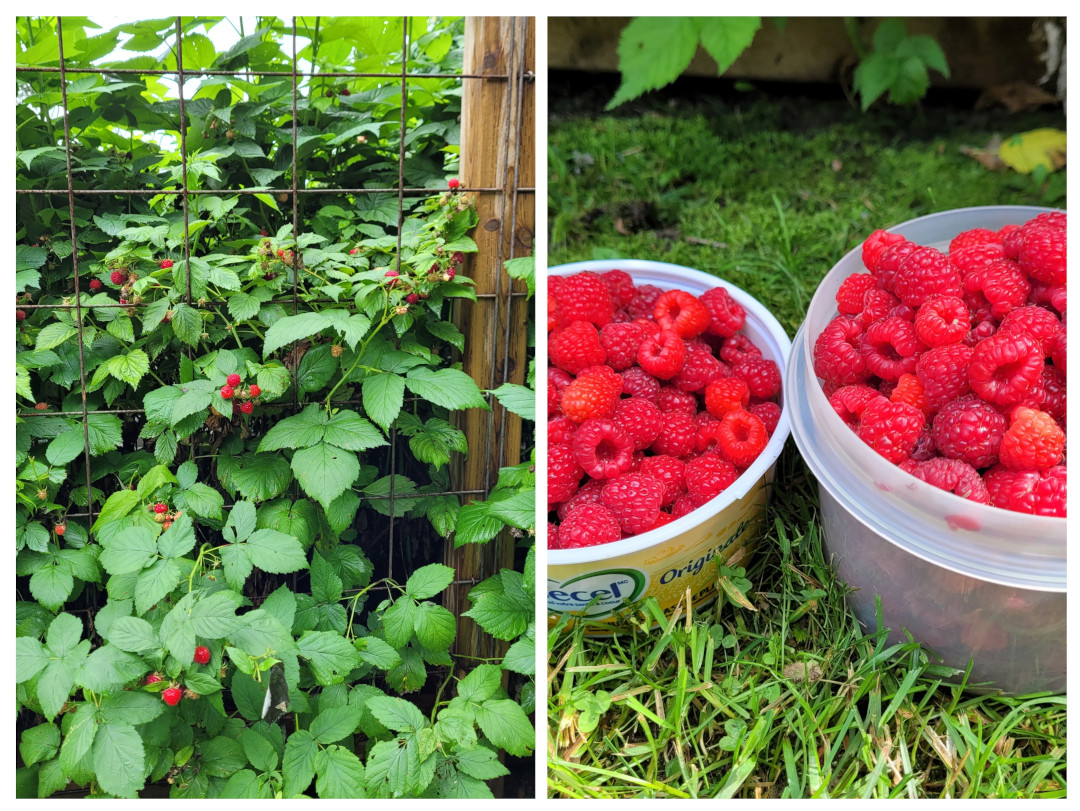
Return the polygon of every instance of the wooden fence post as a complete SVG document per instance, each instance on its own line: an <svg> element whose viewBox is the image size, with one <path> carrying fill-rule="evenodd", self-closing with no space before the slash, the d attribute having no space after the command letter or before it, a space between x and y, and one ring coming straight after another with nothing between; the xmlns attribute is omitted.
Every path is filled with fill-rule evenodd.
<svg viewBox="0 0 1080 811"><path fill-rule="evenodd" d="M484 389L498 388L503 382L523 383L528 368L527 325L530 302L523 296L508 297L509 290L524 292L524 284L511 282L502 265L506 260L531 254L534 228L535 193L516 190L535 186L535 95L533 82L520 80L521 71L535 71L535 49L532 19L517 17L468 17L466 21L464 73L490 75L499 78L463 79L460 179L465 188L493 189L473 193L480 222L473 235L479 251L468 256L462 272L476 282L477 302L460 301L453 320L466 337L462 368ZM503 410L491 397L492 412L471 409L458 418L457 426L466 433L469 455L452 470L456 489L489 491L495 484L499 467L520 463L521 419ZM469 544L455 550L452 539L446 543L444 561L455 569L457 580L481 580L514 565L514 539L506 532L487 544ZM453 652L478 657L493 657L504 648L466 617L460 622ZM471 607L466 595L473 586L461 583L445 591L444 605L458 617Z"/></svg>

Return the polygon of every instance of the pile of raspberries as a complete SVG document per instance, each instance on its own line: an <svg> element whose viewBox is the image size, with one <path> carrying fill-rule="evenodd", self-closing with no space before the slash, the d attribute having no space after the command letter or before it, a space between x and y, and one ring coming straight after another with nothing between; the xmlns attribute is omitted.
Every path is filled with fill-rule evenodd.
<svg viewBox="0 0 1080 811"><path fill-rule="evenodd" d="M970 500L1020 512L1050 516L1066 516L1066 213L1042 213L1021 226L1009 225L998 231L975 229L958 234L945 252L909 242L902 236L877 229L862 244L862 260L868 272L846 277L836 295L838 314L814 340L814 369L834 410L857 435L880 455L915 477Z"/></svg>
<svg viewBox="0 0 1080 811"><path fill-rule="evenodd" d="M742 333L745 310L720 286L697 297L682 290L663 290L648 284L636 286L628 272L611 270L548 277L548 468L549 548L576 548L613 542L661 527L705 504L729 487L765 448L780 418L781 369Z"/></svg>

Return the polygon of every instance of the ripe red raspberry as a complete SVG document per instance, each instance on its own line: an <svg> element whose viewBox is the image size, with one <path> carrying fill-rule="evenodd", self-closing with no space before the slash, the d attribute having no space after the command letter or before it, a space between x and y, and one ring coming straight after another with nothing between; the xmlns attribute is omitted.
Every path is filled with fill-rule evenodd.
<svg viewBox="0 0 1080 811"><path fill-rule="evenodd" d="M1057 465L1061 460L1065 442L1065 434L1048 413L1020 406L1014 410L1010 426L1002 438L999 450L999 463L1008 468L1019 470L1043 470Z"/></svg>
<svg viewBox="0 0 1080 811"><path fill-rule="evenodd" d="M682 391L700 393L712 382L729 376L731 372L721 361L717 360L707 346L695 343L691 343L686 346L686 357L683 367L676 376L671 379L671 384L676 388Z"/></svg>
<svg viewBox="0 0 1080 811"><path fill-rule="evenodd" d="M933 296L945 295L960 297L963 291L962 281L959 273L946 255L936 249L923 247L913 251L900 265L894 281L896 294L902 302L916 308Z"/></svg>
<svg viewBox="0 0 1080 811"><path fill-rule="evenodd" d="M653 316L661 329L675 331L682 339L691 339L703 333L710 324L710 313L701 302L691 294L683 290L673 289L665 292L658 298L654 308Z"/></svg>
<svg viewBox="0 0 1080 811"><path fill-rule="evenodd" d="M883 397L870 402L863 412L858 431L858 437L886 459L896 464L910 457L921 435L926 418L922 411L905 403L894 403Z"/></svg>
<svg viewBox="0 0 1080 811"><path fill-rule="evenodd" d="M609 481L601 492L602 504L612 512L624 532L630 535L642 533L651 528L656 521L664 495L664 484L651 476L637 472L623 474Z"/></svg>
<svg viewBox="0 0 1080 811"><path fill-rule="evenodd" d="M580 548L613 542L621 539L622 533L619 522L608 508L598 503L582 503L569 512L558 528L558 538L561 549Z"/></svg>
<svg viewBox="0 0 1080 811"><path fill-rule="evenodd" d="M632 277L623 270L613 269L600 274L601 278L607 286L616 308L625 310L634 298L637 292Z"/></svg>
<svg viewBox="0 0 1080 811"><path fill-rule="evenodd" d="M555 315L558 325L565 327L576 321L588 321L598 328L610 322L615 308L608 288L599 275L587 271L564 277L564 283L553 292L556 304Z"/></svg>
<svg viewBox="0 0 1080 811"><path fill-rule="evenodd" d="M1042 386L1045 394L1040 408L1048 413L1063 426L1066 418L1066 405L1067 401L1066 386L1066 375L1055 366L1048 364L1043 367Z"/></svg>
<svg viewBox="0 0 1080 811"><path fill-rule="evenodd" d="M901 303L899 299L887 291L876 287L866 293L864 299L864 305L862 311L855 317L860 329L865 330L870 324L888 317L892 314Z"/></svg>
<svg viewBox="0 0 1080 811"><path fill-rule="evenodd" d="M626 309L632 319L652 319L656 302L664 291L653 285L646 284L636 286L636 294Z"/></svg>
<svg viewBox="0 0 1080 811"><path fill-rule="evenodd" d="M258 398L261 394L261 390L259 386L253 383L249 388L248 393L251 398Z"/></svg>
<svg viewBox="0 0 1080 811"><path fill-rule="evenodd" d="M1006 260L1005 249L1001 243L986 243L966 246L955 251L950 251L950 259L963 278L975 271L990 264Z"/></svg>
<svg viewBox="0 0 1080 811"><path fill-rule="evenodd" d="M606 362L613 370L622 371L636 365L638 349L646 334L644 327L636 322L608 323L600 329L598 340L599 344L606 354ZM603 358L595 363L604 363Z"/></svg>
<svg viewBox="0 0 1080 811"><path fill-rule="evenodd" d="M560 521L565 519L571 512L583 503L601 504L601 491L608 481L600 479L587 479L569 499L559 504L556 511Z"/></svg>
<svg viewBox="0 0 1080 811"><path fill-rule="evenodd" d="M1041 379L1044 356L1038 340L1025 332L1007 333L999 332L976 345L971 354L969 372L971 389L986 401L1001 405L1010 405L1022 402L1028 393Z"/></svg>
<svg viewBox="0 0 1080 811"><path fill-rule="evenodd" d="M971 329L971 316L962 298L947 296L932 298L920 306L915 316L914 325L918 339L928 347L942 346L961 342Z"/></svg>
<svg viewBox="0 0 1080 811"><path fill-rule="evenodd" d="M602 344L600 334L594 325L586 321L577 321L563 329L556 330L549 338L549 359L554 365L574 375L580 374L586 368L603 364L608 356Z"/></svg>
<svg viewBox="0 0 1080 811"><path fill-rule="evenodd" d="M1006 260L988 264L968 274L964 280L965 291L969 293L981 293L989 307L990 313L994 318L1001 319L1011 311L1024 304L1031 290L1030 284L1016 263Z"/></svg>
<svg viewBox="0 0 1080 811"><path fill-rule="evenodd" d="M882 255L888 247L906 242L906 240L902 235L891 233L882 229L877 229L868 236L862 245L861 255L864 266L874 274L877 272Z"/></svg>
<svg viewBox="0 0 1080 811"><path fill-rule="evenodd" d="M94 278L89 281L89 290L93 292L98 291L102 289L103 285L100 279Z"/></svg>
<svg viewBox="0 0 1080 811"><path fill-rule="evenodd" d="M717 430L718 446L724 457L741 469L749 467L760 454L769 441L768 432L760 419L746 410L739 409L729 412L724 416Z"/></svg>
<svg viewBox="0 0 1080 811"><path fill-rule="evenodd" d="M951 240L948 249L948 253L951 254L956 251L972 246L990 243L1001 245L1004 239L995 231L982 228L976 228L962 232Z"/></svg>
<svg viewBox="0 0 1080 811"><path fill-rule="evenodd" d="M575 423L565 416L560 416L549 419L547 425L547 436L549 444L553 444L572 443L573 436L577 427Z"/></svg>
<svg viewBox="0 0 1080 811"><path fill-rule="evenodd" d="M557 549L561 548L561 545L559 537L559 529L557 525L549 521L547 522L547 545L548 549Z"/></svg>
<svg viewBox="0 0 1080 811"><path fill-rule="evenodd" d="M1051 211L1038 214L1026 224L1033 228L1038 227L1046 227L1064 230L1067 228L1067 213L1063 211Z"/></svg>
<svg viewBox="0 0 1080 811"><path fill-rule="evenodd" d="M197 664L203 665L207 664L210 660L211 655L209 649L203 646L199 646L195 649L193 661Z"/></svg>
<svg viewBox="0 0 1080 811"><path fill-rule="evenodd" d="M227 376L227 381L226 381L229 386L235 388L241 385L242 379L239 374L234 373Z"/></svg>
<svg viewBox="0 0 1080 811"><path fill-rule="evenodd" d="M775 361L759 356L747 356L732 366L731 371L733 376L741 378L747 383L751 395L762 400L768 400L779 394L781 387L781 373L779 367Z"/></svg>
<svg viewBox="0 0 1080 811"><path fill-rule="evenodd" d="M400 276L399 271L394 269L390 269L385 272L384 277L389 278L393 280Z"/></svg>
<svg viewBox="0 0 1080 811"><path fill-rule="evenodd" d="M869 374L859 348L861 341L862 331L855 320L842 316L837 316L826 326L815 340L814 351L814 370L816 375L828 383L843 385L860 383L866 380Z"/></svg>
<svg viewBox="0 0 1080 811"><path fill-rule="evenodd" d="M239 407L240 412L246 415L252 414L254 406L251 401L246 401L241 403Z"/></svg>
<svg viewBox="0 0 1080 811"><path fill-rule="evenodd" d="M733 464L714 453L708 453L691 460L686 465L685 476L688 493L695 507L701 506L722 493L737 480L739 473Z"/></svg>
<svg viewBox="0 0 1080 811"><path fill-rule="evenodd" d="M118 270L114 270L110 275L111 282L115 285L122 285L127 279L127 274Z"/></svg>
<svg viewBox="0 0 1080 811"><path fill-rule="evenodd" d="M1049 353L1054 339L1062 328L1061 321L1051 312L1043 307L1035 306L1023 306L1011 311L1002 319L997 332L1003 334L1012 334L1018 332L1026 332L1038 340L1040 347L1045 356Z"/></svg>
<svg viewBox="0 0 1080 811"><path fill-rule="evenodd" d="M692 417L698 412L698 400L692 393L682 391L671 386L662 386L656 400L656 404L663 413L677 412L686 414Z"/></svg>
<svg viewBox="0 0 1080 811"><path fill-rule="evenodd" d="M732 367L749 357L761 357L763 352L745 335L740 333L724 340L719 352L721 360Z"/></svg>
<svg viewBox="0 0 1080 811"><path fill-rule="evenodd" d="M632 397L637 397L655 402L662 386L659 381L639 367L634 366L621 373L623 384L622 393Z"/></svg>
<svg viewBox="0 0 1080 811"><path fill-rule="evenodd" d="M460 182L458 178L450 178L447 183L449 190L457 190L460 186Z"/></svg>
<svg viewBox="0 0 1080 811"><path fill-rule="evenodd" d="M664 423L659 435L651 446L651 450L657 454L679 457L686 457L695 452L698 432L697 427L692 417L685 413L677 412L665 412L663 417Z"/></svg>
<svg viewBox="0 0 1080 811"><path fill-rule="evenodd" d="M169 269L173 267L173 261L170 259L165 259L160 261L160 269Z"/></svg>
<svg viewBox="0 0 1080 811"><path fill-rule="evenodd" d="M63 536L66 531L66 524L62 522L54 524L54 532L59 536Z"/></svg>
<svg viewBox="0 0 1080 811"><path fill-rule="evenodd" d="M606 418L611 416L622 389L622 380L616 373L605 367L589 367L598 371L584 373L569 384L562 393L560 404L563 413L575 422L580 423L589 418Z"/></svg>
<svg viewBox="0 0 1080 811"><path fill-rule="evenodd" d="M878 391L869 386L861 384L854 384L838 388L829 398L830 404L839 417L853 430L857 432L863 412L870 402L882 396Z"/></svg>
<svg viewBox="0 0 1080 811"><path fill-rule="evenodd" d="M1054 366L1059 369L1062 374L1066 374L1067 350L1066 326L1063 322L1061 331L1051 340L1049 353Z"/></svg>
<svg viewBox="0 0 1080 811"><path fill-rule="evenodd" d="M775 402L768 401L750 406L749 411L760 419L765 426L770 437L774 434L782 414L782 408Z"/></svg>
<svg viewBox="0 0 1080 811"><path fill-rule="evenodd" d="M927 415L931 413L926 401L923 387L915 373L905 373L900 376L888 398L893 402L903 402L918 408Z"/></svg>
<svg viewBox="0 0 1080 811"><path fill-rule="evenodd" d="M923 386L928 407L933 411L940 409L944 404L965 394L970 390L969 369L973 353L973 349L961 343L926 350L916 362L915 372Z"/></svg>
<svg viewBox="0 0 1080 811"><path fill-rule="evenodd" d="M159 682L163 680L163 678L160 673L156 672L152 672L146 676L145 683L148 685Z"/></svg>
<svg viewBox="0 0 1080 811"><path fill-rule="evenodd" d="M735 376L712 382L705 390L705 403L707 412L717 419L721 419L730 411L740 408L745 408L749 405L750 391L748 384L742 377Z"/></svg>
<svg viewBox="0 0 1080 811"><path fill-rule="evenodd" d="M232 387L227 384L221 388L220 392L221 396L225 399L229 399L233 397L234 391Z"/></svg>
<svg viewBox="0 0 1080 811"><path fill-rule="evenodd" d="M674 457L666 455L658 455L644 458L639 471L643 474L648 475L662 482L664 486L664 492L661 507L671 506L678 497L686 492L685 470L686 466L684 462Z"/></svg>
<svg viewBox="0 0 1080 811"><path fill-rule="evenodd" d="M1024 237L1019 256L1020 269L1033 279L1050 285L1064 285L1066 281L1066 230L1047 227L1038 227L1030 230Z"/></svg>
<svg viewBox="0 0 1080 811"><path fill-rule="evenodd" d="M646 449L656 440L663 426L663 413L655 403L644 399L631 397L619 400L614 409L614 421L629 435L635 451Z"/></svg>
<svg viewBox="0 0 1080 811"><path fill-rule="evenodd" d="M871 268L871 272L875 275L881 287L891 293L895 293L895 279L901 264L909 256L917 250L918 246L905 240L888 246L881 254L877 264L877 269Z"/></svg>
<svg viewBox="0 0 1080 811"><path fill-rule="evenodd" d="M549 445L548 454L548 500L550 506L568 500L577 491L584 472L576 460L572 447L566 444Z"/></svg>
<svg viewBox="0 0 1080 811"><path fill-rule="evenodd" d="M153 511L158 514L164 514L168 512L168 507L166 503L162 502L158 502L153 505Z"/></svg>
<svg viewBox="0 0 1080 811"><path fill-rule="evenodd" d="M729 338L735 335L743 326L745 322L745 309L722 287L711 288L701 295L700 302L709 314L708 334Z"/></svg>
<svg viewBox="0 0 1080 811"><path fill-rule="evenodd" d="M668 380L676 376L682 370L686 357L686 347L681 337L675 332L671 330L663 330L658 339L646 337L639 346L637 362L648 373L662 380Z"/></svg>
<svg viewBox="0 0 1080 811"><path fill-rule="evenodd" d="M891 317L871 324L861 338L859 350L867 370L872 374L885 380L896 381L902 374L913 372L918 356L925 348L919 339L913 323L898 317Z"/></svg>
<svg viewBox="0 0 1080 811"><path fill-rule="evenodd" d="M917 463L909 472L917 478L943 490L950 492L977 503L988 504L990 500L989 494L981 476L975 468L963 461L938 457Z"/></svg>
<svg viewBox="0 0 1080 811"><path fill-rule="evenodd" d="M610 479L628 470L631 465L634 445L629 435L611 419L586 419L574 434L572 445L576 461L588 475L596 479Z"/></svg>
<svg viewBox="0 0 1080 811"><path fill-rule="evenodd" d="M24 310L18 309L20 310L16 310L16 320L20 322L26 319L27 314Z"/></svg>
<svg viewBox="0 0 1080 811"><path fill-rule="evenodd" d="M169 687L164 690L162 694L162 698L165 703L170 706L174 706L178 704L182 696L182 691L177 687Z"/></svg>
<svg viewBox="0 0 1080 811"><path fill-rule="evenodd" d="M869 273L855 273L848 276L841 284L836 294L837 308L839 313L847 315L855 316L861 313L865 306L865 296L871 290L877 289L877 280Z"/></svg>
<svg viewBox="0 0 1080 811"><path fill-rule="evenodd" d="M415 293L410 293L405 296L405 301L410 305L418 303L420 300L420 296Z"/></svg>
<svg viewBox="0 0 1080 811"><path fill-rule="evenodd" d="M1001 465L996 465L982 475L990 497L990 503L998 507L1031 514L1062 517L1066 516L1066 468L1063 464L1043 471L1024 471L1012 470Z"/></svg>

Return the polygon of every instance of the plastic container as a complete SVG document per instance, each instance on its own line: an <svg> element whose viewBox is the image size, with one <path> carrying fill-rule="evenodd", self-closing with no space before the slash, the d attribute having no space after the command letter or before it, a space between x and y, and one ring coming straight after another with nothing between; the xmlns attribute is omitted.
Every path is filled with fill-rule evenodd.
<svg viewBox="0 0 1080 811"><path fill-rule="evenodd" d="M607 624L603 626L590 625L589 633L610 633L618 628L620 610L648 596L654 596L665 613L671 613L690 587L695 608L706 604L716 597L717 577L711 561L718 553L723 560L746 561L763 532L767 497L774 466L789 433L785 383L781 391L782 413L776 430L762 453L732 486L711 502L663 527L613 543L578 549L548 551L548 604L550 625L565 613ZM743 332L761 349L764 356L775 361L784 374L792 343L775 317L760 303L744 291L713 276L683 266L644 260L608 260L574 263L550 268L548 274L565 275L586 271L623 270L632 276L636 285L651 284L663 289L683 289L697 296L712 288L722 286L747 311Z"/></svg>
<svg viewBox="0 0 1080 811"><path fill-rule="evenodd" d="M789 404L793 437L819 484L826 547L841 579L856 589L847 599L862 625L875 630L875 597L880 595L883 626L890 628L890 642L905 641L905 630L937 656L940 663L962 671L973 661L969 684L984 683L983 689L1019 693L1040 691L1063 692L1066 686L1066 519L1032 516L974 503L920 481L883 459L856 436L832 410L813 371L812 352L815 338L836 314L835 293L849 274L864 271L860 246L841 259L824 279L794 340L787 375L788 391L801 393ZM944 249L956 234L977 227L996 229L1010 223L1022 223L1048 209L1013 206L957 209L925 216L889 229L916 243Z"/></svg>

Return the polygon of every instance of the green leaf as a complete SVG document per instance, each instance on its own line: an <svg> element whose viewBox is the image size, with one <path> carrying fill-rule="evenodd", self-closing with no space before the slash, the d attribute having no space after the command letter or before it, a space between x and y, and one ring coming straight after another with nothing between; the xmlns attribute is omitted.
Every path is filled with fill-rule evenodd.
<svg viewBox="0 0 1080 811"><path fill-rule="evenodd" d="M488 515L514 527L525 530L532 529L535 525L535 490L531 488L525 488L504 498L488 501Z"/></svg>
<svg viewBox="0 0 1080 811"><path fill-rule="evenodd" d="M499 639L506 640L514 639L524 633L534 614L534 602L524 590L522 573L504 570L500 573L501 589L486 591L477 598L472 608L464 613L475 621L489 633Z"/></svg>
<svg viewBox="0 0 1080 811"><path fill-rule="evenodd" d="M173 560L165 559L159 559L150 567L139 573L135 589L135 609L137 614L142 615L171 592L177 585L181 577L180 567Z"/></svg>
<svg viewBox="0 0 1080 811"><path fill-rule="evenodd" d="M524 635L510 646L503 660L503 669L529 676L535 675L535 650L534 627L531 623L529 628Z"/></svg>
<svg viewBox="0 0 1080 811"><path fill-rule="evenodd" d="M435 596L448 587L453 580L455 572L453 568L442 564L435 563L421 567L413 572L408 579L405 586L406 594L418 600L427 599Z"/></svg>
<svg viewBox="0 0 1080 811"><path fill-rule="evenodd" d="M148 355L142 349L135 349L125 355L117 355L110 358L100 365L95 372L91 386L95 388L102 384L107 376L111 376L116 379L126 383L133 388L137 388L139 381L149 372L150 364Z"/></svg>
<svg viewBox="0 0 1080 811"><path fill-rule="evenodd" d="M396 418L402 407L406 380L399 375L386 373L378 373L365 376L362 385L362 394L364 409L368 416L385 431L389 430L390 426Z"/></svg>
<svg viewBox="0 0 1080 811"><path fill-rule="evenodd" d="M139 526L125 528L109 541L99 558L102 567L110 574L121 574L137 572L149 565L157 558L157 548L154 532L146 527Z"/></svg>
<svg viewBox="0 0 1080 811"><path fill-rule="evenodd" d="M157 636L149 622L140 618L128 616L119 618L113 622L109 630L109 641L114 645L122 650L134 653L140 653L156 648L159 644Z"/></svg>
<svg viewBox="0 0 1080 811"><path fill-rule="evenodd" d="M465 341L464 336L454 324L446 321L433 321L425 323L425 327L430 334L449 343L456 348L459 352L463 352Z"/></svg>
<svg viewBox="0 0 1080 811"><path fill-rule="evenodd" d="M75 580L68 569L49 563L34 572L30 579L29 584L31 595L42 605L52 611L58 611L68 599L74 590Z"/></svg>
<svg viewBox="0 0 1080 811"><path fill-rule="evenodd" d="M98 694L107 694L121 691L124 684L137 678L146 672L146 665L139 657L121 650L116 646L110 644L95 650L85 659L76 675L76 684Z"/></svg>
<svg viewBox="0 0 1080 811"><path fill-rule="evenodd" d="M337 633L308 630L296 643L300 656L306 659L317 682L322 685L340 683L349 672L359 664L359 656L350 642Z"/></svg>
<svg viewBox="0 0 1080 811"><path fill-rule="evenodd" d="M865 113L871 104L887 91L896 80L899 74L899 64L892 58L880 53L872 53L865 57L856 68L853 77L853 83L860 96L862 109Z"/></svg>
<svg viewBox="0 0 1080 811"><path fill-rule="evenodd" d="M290 343L310 337L333 325L336 319L327 313L316 313L312 312L283 317L272 324L266 332L263 347L263 358L266 358L276 350Z"/></svg>
<svg viewBox="0 0 1080 811"><path fill-rule="evenodd" d="M257 773L249 769L243 769L231 775L221 790L220 799L259 799L259 781Z"/></svg>
<svg viewBox="0 0 1080 811"><path fill-rule="evenodd" d="M296 730L289 737L286 743L282 766L285 792L285 796L294 796L306 790L314 778L316 757L320 750L313 736L306 730Z"/></svg>
<svg viewBox="0 0 1080 811"><path fill-rule="evenodd" d="M494 795L487 784L462 771L451 768L440 775L438 795L450 799L494 799Z"/></svg>
<svg viewBox="0 0 1080 811"><path fill-rule="evenodd" d="M292 481L293 477L288 461L278 453L249 453L235 459L228 457L218 457L219 476L226 487L235 488L245 497L257 502L267 501L281 495ZM231 463L222 464L227 459L231 459ZM227 472L222 476L223 466Z"/></svg>
<svg viewBox="0 0 1080 811"><path fill-rule="evenodd" d="M189 487L183 494L185 503L188 509L196 515L205 518L221 519L224 502L223 496L216 490L205 484L197 482Z"/></svg>
<svg viewBox="0 0 1080 811"><path fill-rule="evenodd" d="M456 753L457 766L458 770L478 780L489 780L510 774L509 770L499 761L497 753L485 746L479 745L473 748L458 749Z"/></svg>
<svg viewBox="0 0 1080 811"><path fill-rule="evenodd" d="M618 47L619 65L622 81L614 97L605 107L609 110L650 90L658 89L674 81L688 66L698 47L698 29L693 17L638 17L632 19L622 32Z"/></svg>
<svg viewBox="0 0 1080 811"><path fill-rule="evenodd" d="M91 532L97 534L104 525L116 522L129 514L140 502L140 497L136 491L123 489L111 494L102 507L97 519L91 528Z"/></svg>
<svg viewBox="0 0 1080 811"><path fill-rule="evenodd" d="M402 747L398 740L377 742L370 750L366 766L367 792L381 796L398 797L413 793L415 777L420 771L420 761L414 741Z"/></svg>
<svg viewBox="0 0 1080 811"><path fill-rule="evenodd" d="M272 298L272 291L265 287L256 287L251 292L237 291L228 296L228 312L234 321L244 321L255 317L260 311L262 304Z"/></svg>
<svg viewBox="0 0 1080 811"><path fill-rule="evenodd" d="M180 341L190 346L198 346L203 328L202 314L190 306L182 302L173 305L173 315L171 323L175 334Z"/></svg>
<svg viewBox="0 0 1080 811"><path fill-rule="evenodd" d="M479 704L493 697L501 688L502 671L499 666L491 664L481 664L468 673L465 677L459 680L457 686L458 697L467 702Z"/></svg>
<svg viewBox="0 0 1080 811"><path fill-rule="evenodd" d="M101 704L101 716L109 722L123 723L136 726L152 722L156 719L165 711L166 707L158 695L146 692L136 691L123 691L105 698Z"/></svg>
<svg viewBox="0 0 1080 811"><path fill-rule="evenodd" d="M701 44L716 62L719 74L724 74L741 54L750 46L761 25L761 17L701 17L697 19L700 29Z"/></svg>
<svg viewBox="0 0 1080 811"><path fill-rule="evenodd" d="M243 544L231 544L220 550L222 564L226 582L230 587L238 591L242 591L247 578L253 573L254 566Z"/></svg>
<svg viewBox="0 0 1080 811"><path fill-rule="evenodd" d="M435 404L451 410L470 408L489 408L481 391L473 379L460 370L448 368L435 370L425 367L417 367L408 372L405 382L408 388L419 396Z"/></svg>
<svg viewBox="0 0 1080 811"><path fill-rule="evenodd" d="M221 777L228 777L240 770L247 762L242 746L238 740L222 735L218 736L200 745L202 768L211 775Z"/></svg>
<svg viewBox="0 0 1080 811"><path fill-rule="evenodd" d="M293 472L305 493L319 501L325 509L357 479L360 469L355 453L326 443L320 443L312 447L297 451L293 456L292 463Z"/></svg>
<svg viewBox="0 0 1080 811"><path fill-rule="evenodd" d="M483 543L492 540L504 526L502 522L489 514L489 505L483 501L462 506L458 512L455 534L455 547L459 547L467 543Z"/></svg>
<svg viewBox="0 0 1080 811"><path fill-rule="evenodd" d="M303 355L297 370L297 385L301 391L308 393L319 391L328 383L338 369L339 361L332 355L332 347L328 344L322 344L311 349Z"/></svg>
<svg viewBox="0 0 1080 811"><path fill-rule="evenodd" d="M36 763L52 759L59 750L61 739L59 727L52 723L43 723L25 730L19 744L19 752L25 765L30 766Z"/></svg>
<svg viewBox="0 0 1080 811"><path fill-rule="evenodd" d="M106 723L101 725L95 737L92 748L94 772L99 786L106 791L119 797L134 797L144 784L144 764L145 752L141 736L132 725L121 723Z"/></svg>
<svg viewBox="0 0 1080 811"><path fill-rule="evenodd" d="M340 411L328 420L325 426L324 440L331 445L353 451L362 451L388 444L376 428L353 411Z"/></svg>
<svg viewBox="0 0 1080 811"><path fill-rule="evenodd" d="M383 613L382 617L386 641L395 648L399 649L405 646L413 638L416 612L416 604L412 599L403 596L396 599Z"/></svg>
<svg viewBox="0 0 1080 811"><path fill-rule="evenodd" d="M522 707L513 700L505 699L489 699L477 711L477 723L484 734L494 745L516 756L524 756L531 751L535 743L535 731Z"/></svg>
<svg viewBox="0 0 1080 811"><path fill-rule="evenodd" d="M441 606L428 602L419 604L414 620L414 628L418 641L426 648L434 651L439 650L448 650L453 641L456 629L456 622L453 613Z"/></svg>
<svg viewBox="0 0 1080 811"><path fill-rule="evenodd" d="M356 641L359 658L376 668L385 671L392 669L401 663L401 658L396 649L383 640L376 637L362 637Z"/></svg>
<svg viewBox="0 0 1080 811"><path fill-rule="evenodd" d="M320 713L309 725L309 731L319 744L331 744L340 741L353 733L359 725L362 709L354 704L328 709Z"/></svg>
<svg viewBox="0 0 1080 811"><path fill-rule="evenodd" d="M375 696L368 700L366 706L373 716L389 729L398 732L414 732L428 726L427 719L415 704L400 698L388 696Z"/></svg>
<svg viewBox="0 0 1080 811"><path fill-rule="evenodd" d="M36 340L35 347L37 351L52 349L64 343L77 334L77 330L74 326L61 322L53 322L46 325L39 333Z"/></svg>
<svg viewBox="0 0 1080 811"><path fill-rule="evenodd" d="M491 392L503 407L526 420L535 421L535 413L536 393L527 387L517 384L506 383Z"/></svg>
<svg viewBox="0 0 1080 811"><path fill-rule="evenodd" d="M261 440L258 448L259 452L278 450L284 448L296 449L309 447L317 444L323 440L329 419L325 411L316 404L311 404L299 414L280 420L274 424Z"/></svg>
<svg viewBox="0 0 1080 811"><path fill-rule="evenodd" d="M72 773L77 765L90 750L98 728L97 717L97 707L90 702L80 704L73 717L64 739L59 758L62 767L66 773Z"/></svg>
<svg viewBox="0 0 1080 811"><path fill-rule="evenodd" d="M255 531L247 541L246 547L249 558L255 566L264 571L277 574L289 573L307 568L307 559L303 548L296 538L271 529L262 529Z"/></svg>
<svg viewBox="0 0 1080 811"><path fill-rule="evenodd" d="M205 592L199 593L199 598L191 606L189 610L190 623L195 633L202 637L213 639L221 639L233 632L241 622L241 618L236 617L235 613L239 597L226 591L218 591L205 596ZM182 602L176 606L180 609ZM255 612L249 612L245 617Z"/></svg>
<svg viewBox="0 0 1080 811"><path fill-rule="evenodd" d="M273 745L267 738L249 727L241 733L241 743L249 763L262 772L266 772L276 769L278 757Z"/></svg>
<svg viewBox="0 0 1080 811"><path fill-rule="evenodd" d="M535 293L535 256L531 255L505 261L504 266L508 275L512 278L518 279L524 281L527 286L528 294L531 298Z"/></svg>
<svg viewBox="0 0 1080 811"><path fill-rule="evenodd" d="M364 789L365 773L363 765L354 753L340 746L332 745L316 754L315 767L317 773L316 788L319 797L323 799L336 798L345 799L366 798Z"/></svg>
<svg viewBox="0 0 1080 811"><path fill-rule="evenodd" d="M54 438L49 444L46 450L46 458L52 466L64 466L79 456L85 449L84 436L80 426L78 431L75 430L75 423L69 421L67 430Z"/></svg>
<svg viewBox="0 0 1080 811"><path fill-rule="evenodd" d="M327 521L334 532L340 535L353 524L360 505L360 498L350 489L344 492L333 501L326 510Z"/></svg>

